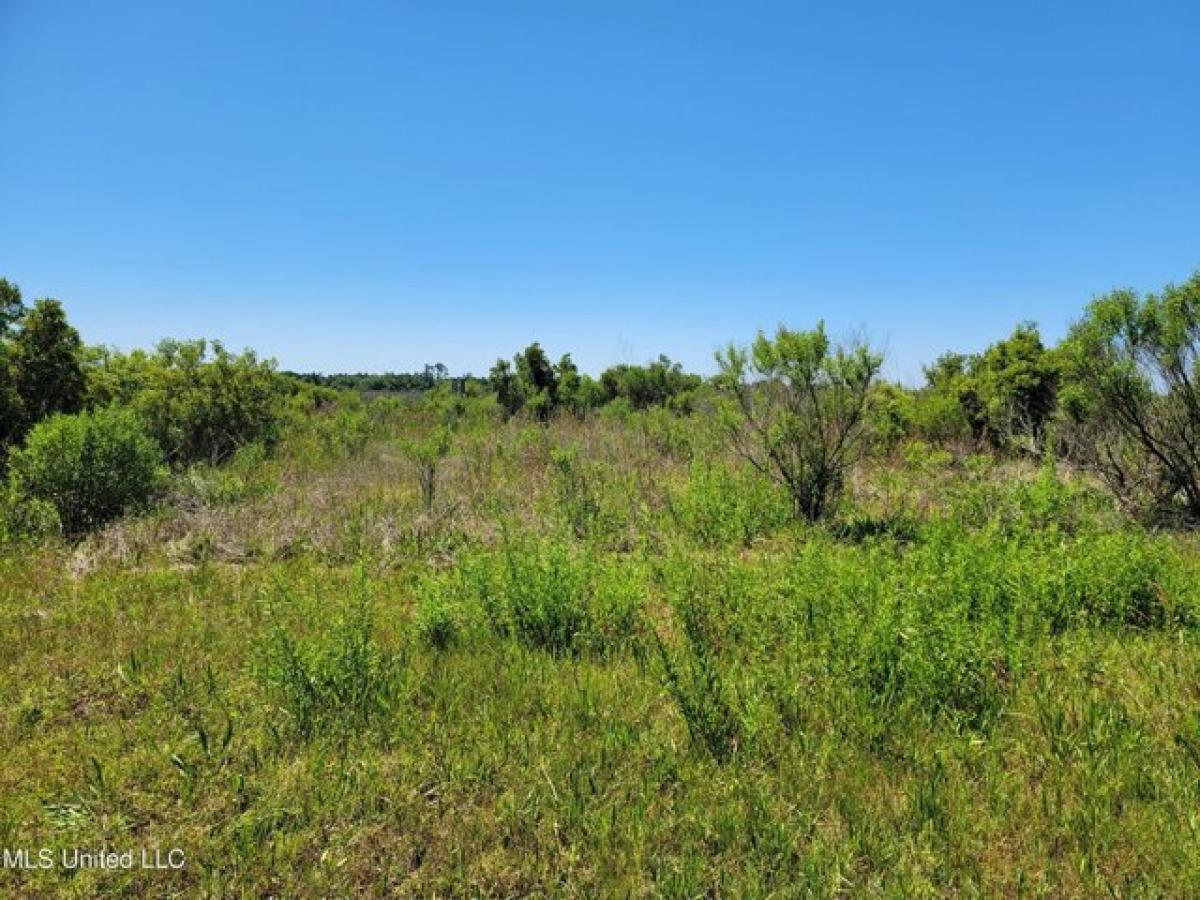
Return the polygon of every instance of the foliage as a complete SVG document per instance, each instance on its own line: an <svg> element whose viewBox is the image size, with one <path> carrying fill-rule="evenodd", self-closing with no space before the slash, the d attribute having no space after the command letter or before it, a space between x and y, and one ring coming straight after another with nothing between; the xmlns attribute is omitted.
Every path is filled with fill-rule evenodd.
<svg viewBox="0 0 1200 900"><path fill-rule="evenodd" d="M426 512L432 511L436 494L437 472L440 463L450 452L452 431L449 425L440 424L420 440L409 440L402 444L405 453L417 469L423 507Z"/></svg>
<svg viewBox="0 0 1200 900"><path fill-rule="evenodd" d="M917 431L926 439L945 442L969 436L995 449L1040 452L1046 440L1046 431L1056 410L1060 374L1060 361L1057 354L1044 348L1036 325L1026 322L1018 325L1007 339L992 344L982 354L970 355L948 352L925 369L926 385L914 412Z"/></svg>
<svg viewBox="0 0 1200 900"><path fill-rule="evenodd" d="M153 354L136 351L127 355L104 353L90 372L90 400L97 405L118 401L136 411L172 466L201 461L216 465L230 458L242 445L258 442L269 448L279 437L286 382L276 373L273 361L260 360L252 350L233 355L218 341L162 341Z"/></svg>
<svg viewBox="0 0 1200 900"><path fill-rule="evenodd" d="M731 346L717 357L720 372L715 382L728 399L723 416L735 450L759 471L783 484L789 490L796 516L812 521L824 518L843 490L846 472L862 452L870 391L882 364L882 356L861 343L832 347L821 322L814 331L796 332L781 326L772 340L762 332L748 350Z"/></svg>
<svg viewBox="0 0 1200 900"><path fill-rule="evenodd" d="M604 403L623 397L635 410L661 405L684 411L689 409L692 396L703 381L699 376L684 372L680 364L672 361L664 354L645 366L622 364L610 367L603 372L600 379Z"/></svg>
<svg viewBox="0 0 1200 900"><path fill-rule="evenodd" d="M361 597L348 614L337 620L326 634L298 641L284 626L275 625L260 650L257 671L267 690L277 698L296 732L303 738L310 738L321 729L336 729L344 735L362 728L388 710L395 691L397 659L381 650L376 639L373 619L369 603Z"/></svg>
<svg viewBox="0 0 1200 900"><path fill-rule="evenodd" d="M79 334L67 321L62 305L57 300L40 299L20 318L20 328L12 339L10 352L16 392L21 402L23 430L54 413L74 413L82 408L85 389L85 378L81 362L82 344Z"/></svg>
<svg viewBox="0 0 1200 900"><path fill-rule="evenodd" d="M1200 515L1200 279L1200 272L1182 285L1169 285L1159 294L1140 296L1131 290L1116 291L1093 301L1083 319L1072 328L1065 349L1071 386L1066 408L1083 433L1077 446L1086 461L1105 477L1118 496L1135 503L1144 498L1158 507L1180 500L1194 518Z"/></svg>
<svg viewBox="0 0 1200 900"><path fill-rule="evenodd" d="M161 461L157 447L145 433L136 417L127 410L107 408L78 414L55 416L36 425L26 439L25 445L12 453L10 477L13 491L20 497L51 503L56 510L64 533L75 537L147 504L159 483Z"/></svg>
<svg viewBox="0 0 1200 900"><path fill-rule="evenodd" d="M717 640L716 628L702 600L687 596L675 604L684 638L681 651L673 652L656 632L657 646L666 685L687 725L693 744L704 749L718 761L724 762L736 753L744 737L744 729L736 698L729 684L716 648Z"/></svg>
<svg viewBox="0 0 1200 900"><path fill-rule="evenodd" d="M12 326L20 320L25 311L22 294L18 286L4 278L0 278L0 339L6 337Z"/></svg>

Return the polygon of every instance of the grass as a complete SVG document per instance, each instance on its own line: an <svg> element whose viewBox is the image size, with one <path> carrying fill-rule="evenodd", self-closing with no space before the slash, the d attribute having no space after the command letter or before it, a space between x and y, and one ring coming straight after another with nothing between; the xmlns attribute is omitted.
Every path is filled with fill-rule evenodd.
<svg viewBox="0 0 1200 900"><path fill-rule="evenodd" d="M1071 473L913 451L856 473L850 499L828 528L793 524L777 491L721 454L705 418L675 419L654 412L538 426L465 422L440 466L432 504L401 444L427 421L417 409L372 422L358 414L352 442L313 427L268 460L248 454L231 469L188 473L169 507L119 523L78 545L48 543L3 551L0 565L0 847L182 847L189 860L182 872L0 871L0 894L17 896L760 895L1190 896L1200 894L1200 556L1192 536L1141 531Z"/></svg>

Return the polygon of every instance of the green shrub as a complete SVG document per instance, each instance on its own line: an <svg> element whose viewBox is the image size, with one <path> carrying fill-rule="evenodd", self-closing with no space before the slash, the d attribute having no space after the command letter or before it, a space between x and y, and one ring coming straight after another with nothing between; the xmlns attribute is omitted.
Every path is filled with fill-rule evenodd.
<svg viewBox="0 0 1200 900"><path fill-rule="evenodd" d="M7 485L0 483L0 547L21 542L34 542L62 533L61 521L54 505L44 500L20 496Z"/></svg>
<svg viewBox="0 0 1200 900"><path fill-rule="evenodd" d="M417 636L423 644L437 650L446 650L461 643L467 632L466 611L442 590L438 583L430 583L422 590L414 616L414 625Z"/></svg>
<svg viewBox="0 0 1200 900"><path fill-rule="evenodd" d="M462 601L456 612L437 609L446 601L430 596L426 613L419 614L418 629L426 627L424 616L434 621L456 616L460 623L469 623L475 616L497 635L514 638L527 646L556 654L609 653L636 643L641 623L641 579L633 577L628 565L602 563L589 553L578 553L560 544L507 546L500 554L488 553L464 559L449 596L457 595Z"/></svg>
<svg viewBox="0 0 1200 900"><path fill-rule="evenodd" d="M152 355L138 350L128 355L110 354L98 361L89 374L89 399L94 406L117 402L135 409L171 466L182 466L193 462L224 463L243 445L258 442L269 448L278 440L283 416L283 398L289 382L276 373L273 361L259 359L252 351L233 355L218 341L162 341Z"/></svg>
<svg viewBox="0 0 1200 900"><path fill-rule="evenodd" d="M148 503L160 483L161 461L158 449L131 412L114 407L79 414L55 416L37 425L28 435L23 447L11 454L11 488L18 497L50 503L56 510L64 533L71 537L83 534Z"/></svg>
<svg viewBox="0 0 1200 900"><path fill-rule="evenodd" d="M748 546L757 538L784 525L791 518L786 496L770 481L757 473L714 463L695 463L685 486L670 497L670 510L677 525L696 542L705 546L719 546L737 543Z"/></svg>
<svg viewBox="0 0 1200 900"><path fill-rule="evenodd" d="M601 515L601 510L593 489L590 468L580 459L577 446L572 446L551 448L551 462L558 508L572 534L579 539L584 539L594 532Z"/></svg>

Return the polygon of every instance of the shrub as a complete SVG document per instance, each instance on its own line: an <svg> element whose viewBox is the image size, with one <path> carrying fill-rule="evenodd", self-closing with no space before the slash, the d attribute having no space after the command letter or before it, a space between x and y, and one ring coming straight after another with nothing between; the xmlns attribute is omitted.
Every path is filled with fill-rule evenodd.
<svg viewBox="0 0 1200 900"><path fill-rule="evenodd" d="M417 636L424 645L438 650L446 650L462 642L468 630L466 611L449 596L438 583L434 582L424 585L414 616L414 625Z"/></svg>
<svg viewBox="0 0 1200 900"><path fill-rule="evenodd" d="M697 597L685 597L675 604L684 640L680 648L672 652L656 631L657 646L663 667L664 682L686 723L694 745L708 752L718 761L724 761L736 753L744 738L744 722L734 693L727 683L721 662L716 651L715 624L709 614L705 601Z"/></svg>
<svg viewBox="0 0 1200 900"><path fill-rule="evenodd" d="M1200 518L1200 337L1200 271L1182 286L1168 285L1161 294L1140 297L1132 291L1118 291L1094 301L1064 344L1067 362L1068 388L1064 404L1075 425L1078 448L1084 460L1103 476L1118 497L1129 503L1168 506L1180 499L1191 516Z"/></svg>
<svg viewBox="0 0 1200 900"><path fill-rule="evenodd" d="M670 497L670 510L675 521L685 533L698 543L705 546L718 546L739 543L748 546L758 537L770 532L788 520L787 497L776 486L756 472L737 471L717 463L694 463L685 486Z"/></svg>
<svg viewBox="0 0 1200 900"><path fill-rule="evenodd" d="M600 564L592 555L573 552L564 546L552 543L544 545L506 546L502 554L484 554L462 560L460 579L456 587L463 604L448 613L437 608L449 602L432 593L423 604L428 608L418 616L418 630L427 615L432 621L449 615L465 626L478 619L496 634L515 639L529 647L545 650L557 655L571 655L586 652L605 654L634 644L639 632L641 602L640 583L626 566Z"/></svg>
<svg viewBox="0 0 1200 900"><path fill-rule="evenodd" d="M59 415L38 424L29 434L23 447L11 454L11 488L18 497L51 503L57 512L63 531L69 536L77 536L102 525L129 511L146 505L159 484L161 461L158 449L143 430L135 415L115 407L72 415Z"/></svg>
<svg viewBox="0 0 1200 900"><path fill-rule="evenodd" d="M735 450L757 469L785 486L789 490L795 515L814 522L825 517L842 492L846 474L864 448L870 392L882 365L882 356L863 344L833 347L821 323L812 331L796 332L780 326L773 340L761 332L748 350L731 346L716 358L720 371L714 383L727 399L722 415Z"/></svg>
<svg viewBox="0 0 1200 900"><path fill-rule="evenodd" d="M438 470L442 460L448 455L451 448L452 432L448 425L439 425L421 440L406 440L401 443L401 449L416 468L424 512L429 513L433 508L436 492Z"/></svg>
<svg viewBox="0 0 1200 900"><path fill-rule="evenodd" d="M144 421L146 430L158 443L167 462L178 467L194 462L223 463L245 444L259 442L270 449L279 437L286 380L276 373L273 361L259 359L252 351L233 355L219 341L162 341L153 355L138 351L127 355L112 354L100 360L90 373L89 395L93 404L122 403L134 409Z"/></svg>

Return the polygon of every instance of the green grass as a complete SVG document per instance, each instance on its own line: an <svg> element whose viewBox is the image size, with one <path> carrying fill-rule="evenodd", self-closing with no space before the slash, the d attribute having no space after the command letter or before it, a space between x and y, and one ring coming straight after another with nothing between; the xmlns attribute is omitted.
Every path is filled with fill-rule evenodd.
<svg viewBox="0 0 1200 900"><path fill-rule="evenodd" d="M245 457L233 469L187 475L172 506L115 526L81 544L10 547L0 558L0 847L183 847L189 862L182 872L0 872L3 896L774 895L1198 896L1200 884L1200 553L1189 535L1144 532L1122 518L1098 491L1069 475L977 459L879 463L857 474L847 505L827 528L792 524L775 489L716 452L706 422L645 414L539 427L466 422L442 467L432 510L397 443L420 417L378 423L365 447L307 433L272 460Z"/></svg>

